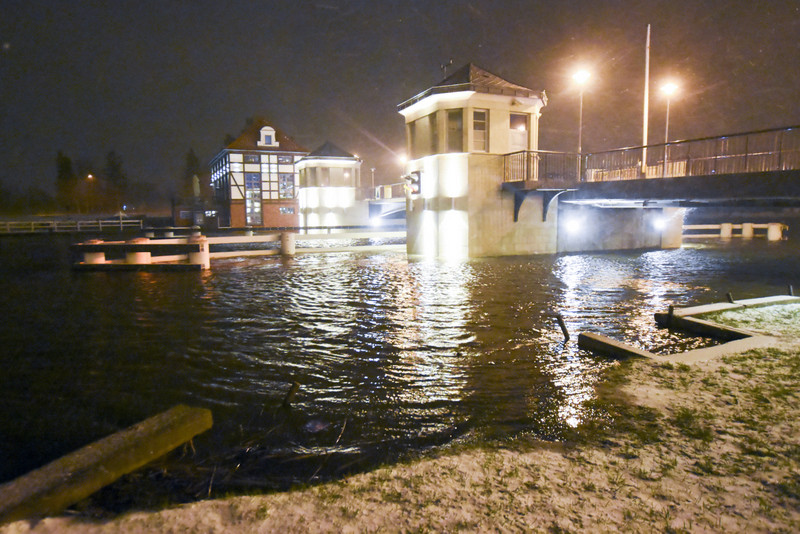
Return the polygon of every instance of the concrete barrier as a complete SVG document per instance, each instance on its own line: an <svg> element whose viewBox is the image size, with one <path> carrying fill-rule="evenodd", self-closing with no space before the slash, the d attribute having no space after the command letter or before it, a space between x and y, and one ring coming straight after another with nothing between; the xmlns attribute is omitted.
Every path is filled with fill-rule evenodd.
<svg viewBox="0 0 800 534"><path fill-rule="evenodd" d="M587 332L579 334L578 343L579 348L593 352L596 352L619 358L626 357L642 357L652 359L656 357L654 354L596 333Z"/></svg>
<svg viewBox="0 0 800 534"><path fill-rule="evenodd" d="M83 499L122 476L152 461L212 427L212 413L206 409L178 405L169 410L91 444L16 479L0 486L0 524L28 518L42 517L59 513L69 506Z"/></svg>

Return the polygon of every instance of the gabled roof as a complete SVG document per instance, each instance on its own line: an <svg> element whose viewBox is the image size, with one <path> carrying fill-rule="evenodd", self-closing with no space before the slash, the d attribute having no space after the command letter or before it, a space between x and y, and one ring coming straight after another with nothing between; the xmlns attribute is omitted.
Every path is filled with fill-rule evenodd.
<svg viewBox="0 0 800 534"><path fill-rule="evenodd" d="M397 107L401 110L433 94L461 91L472 91L490 94L496 94L534 98L541 98L546 105L546 97L543 91L536 91L510 82L471 63L468 63L434 86L420 93L414 97L402 103Z"/></svg>
<svg viewBox="0 0 800 534"><path fill-rule="evenodd" d="M342 158L347 158L354 159L355 156L342 149L329 141L326 141L323 145L310 153L307 157L319 157Z"/></svg>
<svg viewBox="0 0 800 534"><path fill-rule="evenodd" d="M264 119L256 119L244 129L242 133L230 144L225 148L231 150L249 150L267 152L292 152L309 153L308 149L300 145L287 135ZM272 127L275 131L279 146L275 147L263 146L258 146L257 143L260 137L260 130L265 126Z"/></svg>

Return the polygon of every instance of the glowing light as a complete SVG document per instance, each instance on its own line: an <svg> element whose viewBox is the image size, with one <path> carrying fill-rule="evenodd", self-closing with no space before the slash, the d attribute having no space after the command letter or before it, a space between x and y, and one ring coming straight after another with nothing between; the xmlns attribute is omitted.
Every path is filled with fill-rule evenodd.
<svg viewBox="0 0 800 534"><path fill-rule="evenodd" d="M667 226L667 219L664 217L656 217L653 221L652 223L654 228L658 231L660 231L664 230Z"/></svg>
<svg viewBox="0 0 800 534"><path fill-rule="evenodd" d="M582 69L575 72L572 77L574 81L578 84L582 86L588 81L592 74L586 70Z"/></svg>
<svg viewBox="0 0 800 534"><path fill-rule="evenodd" d="M468 257L468 221L467 212L460 210L449 210L440 214L439 230L440 234L439 245L439 257L446 260L461 260Z"/></svg>
<svg viewBox="0 0 800 534"><path fill-rule="evenodd" d="M665 82L661 87L661 91L668 99L675 94L679 88L677 84L673 82Z"/></svg>
<svg viewBox="0 0 800 534"><path fill-rule="evenodd" d="M582 217L572 216L565 219L563 226L568 235L576 235L582 232L584 227L584 221Z"/></svg>
<svg viewBox="0 0 800 534"><path fill-rule="evenodd" d="M437 253L437 239L438 231L436 218L436 214L429 210L424 210L421 215L418 239L421 242L419 248L421 255L428 257L435 257Z"/></svg>
<svg viewBox="0 0 800 534"><path fill-rule="evenodd" d="M407 163L408 159L406 155L407 154L399 154L397 157L397 162L402 165L404 165Z"/></svg>
<svg viewBox="0 0 800 534"><path fill-rule="evenodd" d="M443 196L457 198L462 197L467 195L468 183L468 156L463 154L448 154L439 156L438 167L431 167L430 172L438 172L439 180L439 189L438 193Z"/></svg>

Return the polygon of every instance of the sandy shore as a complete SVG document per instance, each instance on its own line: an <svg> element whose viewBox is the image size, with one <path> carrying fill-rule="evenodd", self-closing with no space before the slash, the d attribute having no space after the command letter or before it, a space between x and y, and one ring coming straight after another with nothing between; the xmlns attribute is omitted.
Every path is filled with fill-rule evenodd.
<svg viewBox="0 0 800 534"><path fill-rule="evenodd" d="M559 446L519 439L502 447L465 450L380 469L337 482L284 493L204 501L156 512L137 512L102 521L80 516L51 517L37 522L20 521L0 528L0 533L127 532L399 532L413 531L654 532L799 532L800 524L800 345L784 341L776 347L683 362L632 360L620 364L590 407L591 416L574 444Z"/></svg>

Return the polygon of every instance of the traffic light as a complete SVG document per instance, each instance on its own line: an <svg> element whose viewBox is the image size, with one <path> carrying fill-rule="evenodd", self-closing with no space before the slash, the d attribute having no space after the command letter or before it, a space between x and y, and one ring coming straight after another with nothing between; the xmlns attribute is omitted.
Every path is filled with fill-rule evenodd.
<svg viewBox="0 0 800 534"><path fill-rule="evenodd" d="M406 185L408 192L412 195L416 195L420 194L421 187L420 183L421 175L421 171L414 171L405 176Z"/></svg>

